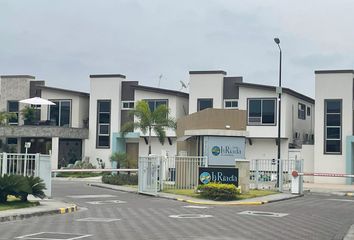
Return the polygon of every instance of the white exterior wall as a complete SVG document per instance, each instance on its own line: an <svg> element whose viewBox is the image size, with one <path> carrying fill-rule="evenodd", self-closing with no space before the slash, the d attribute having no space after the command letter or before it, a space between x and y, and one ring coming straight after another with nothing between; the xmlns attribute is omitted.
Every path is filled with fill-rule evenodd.
<svg viewBox="0 0 354 240"><path fill-rule="evenodd" d="M96 158L102 159L105 163L106 167L111 167L110 157L112 153L112 133L116 132L120 132L120 123L121 119L120 115L121 97L121 82L125 79L118 77L100 77L98 78L90 78L90 98L89 121L89 141L88 147L85 148L85 155L90 157L90 162L93 164L97 164ZM97 148L96 145L97 123L97 100L111 100L111 109L110 148Z"/></svg>
<svg viewBox="0 0 354 240"><path fill-rule="evenodd" d="M315 115L316 122L315 129L315 156L314 171L317 173L346 173L346 161L345 157L346 147L346 137L353 134L353 73L335 73L331 74L327 73L328 74L316 74L315 79L316 83L315 94L316 98ZM342 99L342 154L324 154L324 99ZM345 184L345 178L315 177L315 182L320 183L334 183Z"/></svg>
<svg viewBox="0 0 354 240"><path fill-rule="evenodd" d="M245 158L250 160L255 159L277 159L277 146L275 140L276 139L252 139L252 145L250 145L248 140L246 140L246 143ZM281 155L283 159L287 159L288 155L288 140L282 138L281 143Z"/></svg>
<svg viewBox="0 0 354 240"><path fill-rule="evenodd" d="M183 106L187 109L185 110L188 111L188 104L187 106L188 99L169 94L159 93L148 91L139 90L135 90L135 101L147 100L161 99L165 100L166 98L168 101L168 107L170 110L170 117L177 119L182 116L184 115ZM171 129L166 129L166 136L171 137L175 137L176 135L175 131ZM148 133L144 134L141 131L135 130L140 133L141 136L148 136ZM156 136L156 135L153 131L152 136Z"/></svg>
<svg viewBox="0 0 354 240"><path fill-rule="evenodd" d="M197 99L202 98L213 98L213 108L223 108L223 82L224 74L190 74L190 81L189 90L190 94L189 97L189 114L197 112Z"/></svg>
<svg viewBox="0 0 354 240"><path fill-rule="evenodd" d="M161 155L175 156L176 154L177 149L176 142L176 137L172 138L172 145L169 144L167 138L163 146L158 140L158 138L152 136L151 145L152 154ZM140 138L139 143L139 156L147 156L148 154L148 146L145 142L143 138Z"/></svg>
<svg viewBox="0 0 354 240"><path fill-rule="evenodd" d="M88 118L89 108L88 103L89 105L89 97L84 97L77 94L72 93L65 91L56 90L48 89L42 89L41 97L45 99L52 100L71 100L71 117L70 119L71 123L71 127L76 128L83 128L84 124L83 125L83 120ZM42 106L41 109L41 120L48 120L49 116L48 114L49 112L49 106Z"/></svg>

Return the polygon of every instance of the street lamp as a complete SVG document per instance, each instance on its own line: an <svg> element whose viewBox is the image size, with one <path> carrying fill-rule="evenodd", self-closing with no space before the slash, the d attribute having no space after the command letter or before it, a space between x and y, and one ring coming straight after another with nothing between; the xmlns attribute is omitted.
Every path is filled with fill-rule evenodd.
<svg viewBox="0 0 354 240"><path fill-rule="evenodd" d="M274 38L274 42L276 43L278 47L280 52L279 65L279 85L276 91L278 94L278 136L277 141L278 145L277 164L277 187L280 187L280 183L281 184L279 180L280 172L280 168L281 148L281 96L282 92L281 83L281 79L282 59L282 51L280 45L280 39L278 38Z"/></svg>

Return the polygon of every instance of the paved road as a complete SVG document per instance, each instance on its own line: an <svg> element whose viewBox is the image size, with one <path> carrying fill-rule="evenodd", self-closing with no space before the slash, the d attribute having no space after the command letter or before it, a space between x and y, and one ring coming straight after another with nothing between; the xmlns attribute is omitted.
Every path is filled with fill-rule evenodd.
<svg viewBox="0 0 354 240"><path fill-rule="evenodd" d="M86 235L92 235L78 239L79 235L51 236L44 234L21 239L71 239L96 240L125 239L201 239L205 240L218 239L224 240L231 239L342 239L348 229L354 222L354 198L318 195L310 195L292 200L258 206L215 206L204 209L186 208L188 204L176 201L114 191L92 187L80 182L54 182L53 190L55 198L75 203L86 209L70 214L45 216L14 222L0 223L0 239L15 239L24 235L42 232L71 233ZM237 213L249 210L282 213L287 213L288 215L281 217L242 215ZM190 218L171 218L170 215L179 215L182 214L195 214L210 215L205 218L198 219ZM76 221L81 219L92 218L106 218L106 222L98 222ZM97 204L97 201L106 201L105 204Z"/></svg>

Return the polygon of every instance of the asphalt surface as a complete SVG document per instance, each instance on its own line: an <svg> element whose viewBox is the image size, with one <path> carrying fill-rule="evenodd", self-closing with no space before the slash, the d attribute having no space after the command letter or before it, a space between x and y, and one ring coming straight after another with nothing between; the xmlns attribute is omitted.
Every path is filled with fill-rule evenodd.
<svg viewBox="0 0 354 240"><path fill-rule="evenodd" d="M224 240L231 239L342 239L351 225L354 224L354 198L323 195L308 194L300 198L257 206L205 206L209 208L190 208L188 204L177 201L115 191L88 186L82 182L63 182L53 182L53 192L54 198L77 204L82 209L77 212L61 215L52 215L32 218L20 221L0 223L0 239L44 239L48 240L61 239L105 240L114 239L201 239L205 240L218 239ZM238 214L245 211L255 211L279 213L284 213L288 215L276 215L276 217L265 215L254 215ZM184 217L194 217L205 214L204 218L179 218L181 214L197 214ZM98 220L98 223L91 220Z"/></svg>

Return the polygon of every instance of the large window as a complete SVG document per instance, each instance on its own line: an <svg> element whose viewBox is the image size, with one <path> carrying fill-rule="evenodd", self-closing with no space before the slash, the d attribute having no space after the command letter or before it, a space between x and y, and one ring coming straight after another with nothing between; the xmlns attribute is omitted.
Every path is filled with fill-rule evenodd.
<svg viewBox="0 0 354 240"><path fill-rule="evenodd" d="M97 148L109 148L110 146L110 134L111 114L111 101L109 100L98 100L97 103L97 140L96 144Z"/></svg>
<svg viewBox="0 0 354 240"><path fill-rule="evenodd" d="M208 108L213 108L213 99L198 99L197 102L197 111L201 111Z"/></svg>
<svg viewBox="0 0 354 240"><path fill-rule="evenodd" d="M160 105L164 105L168 106L168 100L166 99L149 99L145 100L148 104L151 112L156 111L154 110L160 106Z"/></svg>
<svg viewBox="0 0 354 240"><path fill-rule="evenodd" d="M251 125L275 125L276 121L276 99L248 99L248 124Z"/></svg>
<svg viewBox="0 0 354 240"><path fill-rule="evenodd" d="M298 103L298 119L300 119L305 120L306 118L306 105L302 104L303 103Z"/></svg>
<svg viewBox="0 0 354 240"><path fill-rule="evenodd" d="M50 100L56 105L50 105L49 110L49 119L52 123L53 124L57 126L70 127L71 113L71 100Z"/></svg>
<svg viewBox="0 0 354 240"><path fill-rule="evenodd" d="M227 109L238 109L238 100L236 99L225 99L224 102L224 108Z"/></svg>
<svg viewBox="0 0 354 240"><path fill-rule="evenodd" d="M342 113L342 100L325 100L325 113L324 111L325 124L324 128L325 132L325 145L325 150L324 152L328 154L341 154L341 135Z"/></svg>
<svg viewBox="0 0 354 240"><path fill-rule="evenodd" d="M7 105L8 111L8 112L13 114L14 115L10 118L8 120L9 125L18 125L19 113L19 105L18 101L8 101L8 107Z"/></svg>

